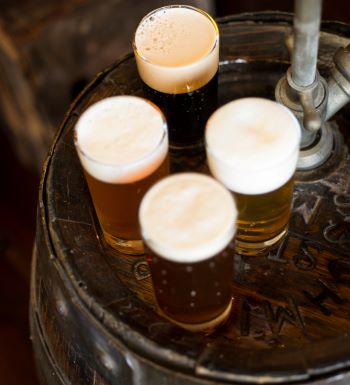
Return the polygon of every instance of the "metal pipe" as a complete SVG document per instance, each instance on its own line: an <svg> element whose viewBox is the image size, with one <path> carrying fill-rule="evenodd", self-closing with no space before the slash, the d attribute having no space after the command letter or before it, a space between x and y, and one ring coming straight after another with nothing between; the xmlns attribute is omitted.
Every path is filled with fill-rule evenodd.
<svg viewBox="0 0 350 385"><path fill-rule="evenodd" d="M333 115L346 105L350 99L350 83L346 84L345 82L341 83L336 81L334 77L330 77L328 81L329 96L329 100L327 106L326 116L325 119L326 121L333 117Z"/></svg>
<svg viewBox="0 0 350 385"><path fill-rule="evenodd" d="M291 68L293 81L300 87L306 87L310 85L315 81L316 73L320 24L322 8L322 0L295 0L294 33L294 40L292 56L292 63Z"/></svg>
<svg viewBox="0 0 350 385"><path fill-rule="evenodd" d="M331 72L331 75L328 80L328 85L329 95L327 107L326 120L330 119L333 115L345 105L349 102L350 98L350 43L347 47L343 47L339 48L334 56L334 66Z"/></svg>

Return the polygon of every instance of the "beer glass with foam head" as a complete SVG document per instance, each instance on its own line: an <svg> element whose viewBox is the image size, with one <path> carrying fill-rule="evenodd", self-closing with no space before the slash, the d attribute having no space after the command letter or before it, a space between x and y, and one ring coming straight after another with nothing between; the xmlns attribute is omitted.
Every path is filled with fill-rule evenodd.
<svg viewBox="0 0 350 385"><path fill-rule="evenodd" d="M242 98L231 102L218 109L208 120L205 135L208 165L213 176L220 181L234 193L238 211L238 226L236 238L236 248L239 253L248 254L258 254L266 251L280 240L286 234L290 215L293 193L293 178L295 171L299 152L300 126L294 115L285 107L273 101L261 98Z"/></svg>
<svg viewBox="0 0 350 385"><path fill-rule="evenodd" d="M216 23L208 14L201 10L190 6L182 5L172 5L163 7L152 12L143 18L136 31L133 46L139 74L143 82L145 96L159 106L164 113L168 122L170 148L177 149L198 149L203 148L203 141L205 124L210 115L217 107L217 100L219 52L219 32Z"/></svg>
<svg viewBox="0 0 350 385"><path fill-rule="evenodd" d="M210 332L226 321L230 313L233 301L231 288L233 277L233 239L235 234L237 213L235 203L231 193L212 177L197 173L178 173L167 177L153 186L145 195L140 206L139 216L142 236L145 244L146 254L151 273L155 295L162 314L183 328L193 331Z"/></svg>
<svg viewBox="0 0 350 385"><path fill-rule="evenodd" d="M131 96L117 96L104 99L89 107L80 117L75 128L75 144L85 175L93 202L106 242L118 250L130 254L143 254L143 245L139 231L138 216L139 205L143 196L150 186L168 173L168 142L167 127L165 119L158 107L142 98Z"/></svg>

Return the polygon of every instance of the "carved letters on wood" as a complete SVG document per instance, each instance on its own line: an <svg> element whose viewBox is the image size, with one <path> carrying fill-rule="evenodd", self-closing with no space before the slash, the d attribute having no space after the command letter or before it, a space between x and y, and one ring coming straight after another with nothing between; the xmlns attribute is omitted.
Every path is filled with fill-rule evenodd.
<svg viewBox="0 0 350 385"><path fill-rule="evenodd" d="M339 174L315 184L315 188L310 190L310 185L300 183L296 185L293 204L293 211L289 233L277 247L264 257L250 257L234 256L240 261L236 267L238 279L233 282L237 307L231 320L235 324L236 332L242 337L256 336L260 333L256 326L256 319L265 326L260 328L273 336L283 336L285 327L293 328L301 333L307 333L311 317L325 317L330 320L335 310L350 306L343 291L344 288L350 289L350 262L346 259L350 246L350 195L347 191L347 183L340 169ZM147 262L139 258L132 266L132 275L139 284L150 284L150 275ZM276 281L276 291L265 289L264 284L271 287L270 279ZM266 275L266 281L257 276L257 274ZM343 184L339 184L339 180L343 180ZM281 288L286 289L281 294ZM252 298L252 292L257 293Z"/></svg>
<svg viewBox="0 0 350 385"><path fill-rule="evenodd" d="M309 201L298 204L298 190L294 198L295 206L293 212L294 217L299 215L311 231L306 234L312 236L312 229L319 216L319 212L326 205L333 214L324 225L319 223L317 229L322 229L321 234L318 238L306 237L298 233L297 229L293 229L276 250L267 254L266 259L271 263L280 264L287 273L294 266L300 274L304 273L302 281L295 282L296 287L291 288L294 294L288 296L284 299L285 305L273 305L274 297L270 300L264 299L259 300L243 297L239 311L239 333L243 337L255 334L251 329L253 315L262 314L272 334L277 336L283 334L283 325L287 324L302 331L307 329L308 325L303 316L303 310L307 307L312 309L315 316L321 315L327 317L332 317L334 308L348 307L349 303L342 291L345 287L350 288L350 260L345 258L350 250L350 194L334 194L333 199L328 200L319 195L315 191L311 192ZM252 281L248 279L240 283L252 285ZM344 256L339 258L339 250L345 251ZM275 286L280 288L282 283ZM255 269L253 265L249 270ZM335 247L337 252L332 252ZM319 266L321 261L324 266ZM293 254L289 252L294 249Z"/></svg>

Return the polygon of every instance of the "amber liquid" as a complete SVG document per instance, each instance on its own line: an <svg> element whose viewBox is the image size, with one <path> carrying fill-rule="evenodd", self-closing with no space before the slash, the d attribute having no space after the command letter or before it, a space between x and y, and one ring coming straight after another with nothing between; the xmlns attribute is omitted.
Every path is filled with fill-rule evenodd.
<svg viewBox="0 0 350 385"><path fill-rule="evenodd" d="M217 255L211 258L201 262L191 263L178 263L167 260L157 255L150 249L146 247L146 254L151 273L155 295L160 308L167 316L175 321L186 324L198 324L210 321L221 315L228 307L232 300L232 292L231 287L233 276L233 245L231 245Z"/></svg>
<svg viewBox="0 0 350 385"><path fill-rule="evenodd" d="M117 238L128 240L137 240L141 238L138 220L138 211L141 200L145 193L152 185L163 177L169 174L169 161L167 156L158 169L146 177L133 183L124 183L118 184L106 183L96 179L85 171L86 178L97 215L101 226L105 232Z"/></svg>
<svg viewBox="0 0 350 385"><path fill-rule="evenodd" d="M259 248L269 244L269 241L273 242L274 238L278 240L280 234L286 232L289 220L292 203L294 181L292 177L287 183L274 191L258 195L249 195L234 193L239 214L238 219L238 228L236 237L237 243L243 242L248 246Z"/></svg>

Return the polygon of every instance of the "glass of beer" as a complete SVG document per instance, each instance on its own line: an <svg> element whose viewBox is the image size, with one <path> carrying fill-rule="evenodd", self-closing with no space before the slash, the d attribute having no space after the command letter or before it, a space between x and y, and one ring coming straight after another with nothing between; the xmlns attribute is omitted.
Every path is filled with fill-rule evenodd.
<svg viewBox="0 0 350 385"><path fill-rule="evenodd" d="M102 100L89 107L80 117L75 127L75 144L84 172L99 222L106 242L114 248L124 253L131 254L142 254L144 250L139 229L138 216L139 205L143 196L150 186L169 173L168 158L168 138L166 121L161 111L152 103L142 98L133 96L114 96Z"/></svg>
<svg viewBox="0 0 350 385"><path fill-rule="evenodd" d="M238 210L238 225L236 239L236 249L240 254L254 255L267 252L274 245L286 234L292 205L294 177L299 152L299 145L301 134L299 123L293 114L284 106L268 99L251 97L234 100L218 109L209 119L207 123L205 136L208 165L212 175L233 192Z"/></svg>
<svg viewBox="0 0 350 385"><path fill-rule="evenodd" d="M142 201L139 213L141 231L145 246L147 260L150 268L156 300L161 314L183 328L192 331L211 332L226 321L231 311L233 300L231 287L233 278L233 239L235 234L237 213L235 203L231 193L221 184L213 178L203 174L187 172L170 175L156 184L147 192Z"/></svg>
<svg viewBox="0 0 350 385"><path fill-rule="evenodd" d="M169 129L169 137L170 149L203 149L205 123L211 114L217 107L219 48L219 33L217 25L210 15L199 9L185 5L170 5L155 10L144 17L136 30L133 45L138 71L144 86L144 96L160 107L166 117Z"/></svg>

